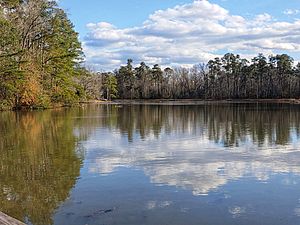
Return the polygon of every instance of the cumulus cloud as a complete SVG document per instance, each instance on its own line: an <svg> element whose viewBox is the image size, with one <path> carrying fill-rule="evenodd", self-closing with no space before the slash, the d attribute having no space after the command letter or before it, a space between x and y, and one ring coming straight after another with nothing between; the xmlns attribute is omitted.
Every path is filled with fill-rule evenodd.
<svg viewBox="0 0 300 225"><path fill-rule="evenodd" d="M104 69L108 70L113 69L123 63L130 58L137 62L144 61L149 64L153 64L157 63L166 66L173 66L180 65L189 66L196 63L205 62L217 56L221 53L229 51L243 53L247 56L253 56L260 52L267 54L280 51L291 54L300 50L300 20L295 20L292 22L278 21L268 14L257 15L250 19L237 15L233 15L227 10L218 5L205 0L197 0L192 3L180 5L164 10L159 10L153 13L141 26L131 27L121 29L111 24L105 22L95 23L91 23L87 25L90 31L84 40L84 48L87 58L87 62L99 69ZM295 14L295 11L286 11L286 14Z"/></svg>

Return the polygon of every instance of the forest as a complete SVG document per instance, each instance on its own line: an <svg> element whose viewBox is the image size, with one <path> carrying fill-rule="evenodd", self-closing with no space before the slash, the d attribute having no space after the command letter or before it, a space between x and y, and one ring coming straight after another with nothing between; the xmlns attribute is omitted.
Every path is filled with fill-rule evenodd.
<svg viewBox="0 0 300 225"><path fill-rule="evenodd" d="M70 104L78 100L83 97L83 92L80 84L76 81L80 75L81 68L80 63L83 57L82 49L73 25L63 10L58 7L56 1L40 0L1 0L0 3L0 68L0 108L40 107L46 108L53 104Z"/></svg>
<svg viewBox="0 0 300 225"><path fill-rule="evenodd" d="M168 67L163 69L158 65L150 67L143 62L137 67L134 68L132 60L128 60L127 65L123 66L111 73L98 73L89 77L85 77L82 82L84 89L88 94L96 98L105 98L109 99L117 97L123 99L209 99L213 100L230 99L267 99L290 98L298 98L300 95L300 62L295 67L293 58L285 54L266 57L262 53L250 60L244 59L239 55L228 53L222 57L211 60L206 64L201 64L195 65L191 68L185 68L181 67L173 68ZM99 97L93 90L98 90L102 90Z"/></svg>
<svg viewBox="0 0 300 225"><path fill-rule="evenodd" d="M80 41L72 23L65 12L58 6L56 1L42 0L0 0L0 109L39 108L47 108L59 105L69 105L91 99L95 100L128 99L210 99L214 100L225 99L255 99L296 98L300 97L300 63L296 64L292 58L286 54L266 56L259 54L251 60L244 59L239 55L229 53L211 60L207 63L201 63L190 68L181 67L165 68L158 65L150 66L142 61L138 66L129 58L126 64L111 72L93 72L84 67L84 56Z"/></svg>

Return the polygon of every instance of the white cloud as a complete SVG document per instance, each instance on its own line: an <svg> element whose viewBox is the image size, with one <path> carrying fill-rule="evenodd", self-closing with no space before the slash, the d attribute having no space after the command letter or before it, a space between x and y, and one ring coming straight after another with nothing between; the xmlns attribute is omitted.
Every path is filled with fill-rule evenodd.
<svg viewBox="0 0 300 225"><path fill-rule="evenodd" d="M260 52L268 54L278 51L292 54L300 50L300 19L293 22L277 21L269 14L265 14L257 15L251 19L247 19L239 15L231 15L229 11L216 4L213 4L205 0L197 0L192 3L180 5L164 10L155 11L141 26L120 29L113 25L105 22L95 23L91 23L87 25L90 30L84 41L84 48L87 58L87 62L101 69L113 69L130 58L137 62L144 61L149 64L158 63L162 65L190 65L201 62L206 62L210 59L219 55L220 52L234 51L236 52L247 53L247 56L253 56ZM287 13L294 13L297 11L287 11Z"/></svg>
<svg viewBox="0 0 300 225"><path fill-rule="evenodd" d="M295 15L300 13L300 10L296 9L286 9L284 12L284 14L289 15Z"/></svg>

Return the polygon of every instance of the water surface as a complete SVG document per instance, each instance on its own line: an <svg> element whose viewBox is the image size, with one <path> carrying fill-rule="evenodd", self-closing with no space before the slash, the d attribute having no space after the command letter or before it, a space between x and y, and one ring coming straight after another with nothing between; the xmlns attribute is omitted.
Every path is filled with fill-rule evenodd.
<svg viewBox="0 0 300 225"><path fill-rule="evenodd" d="M290 225L300 224L300 106L280 104L235 104L181 105L144 105L95 105L69 109L50 110L41 112L0 112L0 210L29 224L38 225L56 224L61 225L108 225L112 224L139 225L188 225L225 225L229 224L248 225L262 224L267 225L285 224Z"/></svg>

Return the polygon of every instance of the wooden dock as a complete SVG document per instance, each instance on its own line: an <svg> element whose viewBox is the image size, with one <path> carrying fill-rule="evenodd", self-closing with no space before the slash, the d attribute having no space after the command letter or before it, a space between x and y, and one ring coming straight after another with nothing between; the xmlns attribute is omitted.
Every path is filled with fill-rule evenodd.
<svg viewBox="0 0 300 225"><path fill-rule="evenodd" d="M23 223L5 214L1 212L0 213L0 225L25 225L25 223Z"/></svg>

